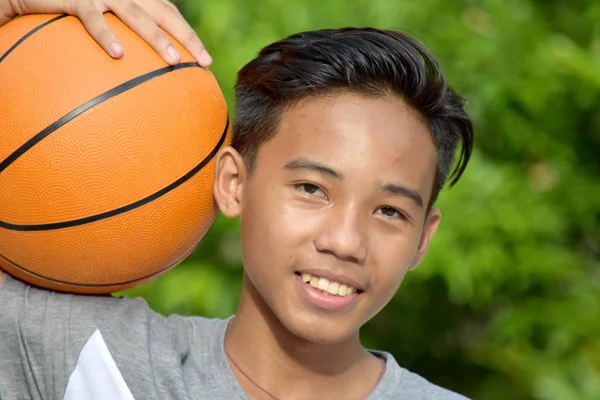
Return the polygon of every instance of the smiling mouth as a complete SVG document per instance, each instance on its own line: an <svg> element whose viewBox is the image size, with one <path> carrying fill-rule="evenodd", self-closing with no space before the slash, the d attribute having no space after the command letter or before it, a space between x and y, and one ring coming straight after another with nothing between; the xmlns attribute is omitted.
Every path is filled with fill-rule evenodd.
<svg viewBox="0 0 600 400"><path fill-rule="evenodd" d="M355 293L359 294L363 291L354 287L348 285L333 281L329 281L328 279L307 273L302 273L296 272L296 275L301 276L302 282L309 285L313 288L319 291L323 294L333 296L337 296L342 297L349 296Z"/></svg>

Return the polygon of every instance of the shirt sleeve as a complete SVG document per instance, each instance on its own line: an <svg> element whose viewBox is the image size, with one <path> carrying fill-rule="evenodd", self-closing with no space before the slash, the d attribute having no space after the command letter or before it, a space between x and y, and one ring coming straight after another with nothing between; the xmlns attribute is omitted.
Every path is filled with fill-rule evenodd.
<svg viewBox="0 0 600 400"><path fill-rule="evenodd" d="M152 311L144 300L103 296L73 295L35 288L6 275L0 289L0 399L64 399L70 377L81 372L77 361L85 354L89 354L89 348L96 348L100 337L105 359L108 354L135 399L152 399L160 397L156 386L168 386L174 397L180 393L184 399L181 372L181 361L185 356L185 349L177 349L167 318Z"/></svg>

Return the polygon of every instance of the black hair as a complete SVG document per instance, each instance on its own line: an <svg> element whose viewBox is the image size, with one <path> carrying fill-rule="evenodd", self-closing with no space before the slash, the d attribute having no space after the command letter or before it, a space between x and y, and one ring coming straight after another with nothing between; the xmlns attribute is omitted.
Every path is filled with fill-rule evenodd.
<svg viewBox="0 0 600 400"><path fill-rule="evenodd" d="M414 39L400 32L370 28L345 28L321 30L299 33L267 46L252 60L239 71L236 87L236 115L232 145L243 157L249 171L253 171L259 146L277 133L279 118L285 109L308 97L339 91L352 92L370 96L390 95L399 97L427 123L437 150L437 166L429 208L433 205L446 180L450 179L449 187L454 185L462 175L471 155L473 144L473 129L471 120L464 110L465 101L450 88L446 79L434 57ZM450 173L459 140L463 140L456 168Z"/></svg>

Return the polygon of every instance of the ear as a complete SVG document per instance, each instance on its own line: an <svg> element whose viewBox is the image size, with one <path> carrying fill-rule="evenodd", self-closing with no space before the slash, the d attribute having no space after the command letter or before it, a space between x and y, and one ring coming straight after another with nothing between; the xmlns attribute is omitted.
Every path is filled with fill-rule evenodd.
<svg viewBox="0 0 600 400"><path fill-rule="evenodd" d="M215 167L214 195L218 207L225 216L232 218L240 215L242 205L243 185L247 176L247 172L245 164L240 154L230 146L226 146L220 150L216 157Z"/></svg>
<svg viewBox="0 0 600 400"><path fill-rule="evenodd" d="M428 213L425 220L420 240L419 246L416 253L412 263L410 269L413 270L421 263L425 256L429 246L430 241L436 232L441 220L441 212L437 209L431 209Z"/></svg>

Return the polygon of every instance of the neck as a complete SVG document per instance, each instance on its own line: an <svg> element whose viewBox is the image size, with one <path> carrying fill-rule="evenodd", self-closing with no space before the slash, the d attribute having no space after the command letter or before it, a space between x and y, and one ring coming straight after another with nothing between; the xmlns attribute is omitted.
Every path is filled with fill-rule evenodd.
<svg viewBox="0 0 600 400"><path fill-rule="evenodd" d="M231 358L255 383L274 394L292 393L300 398L324 398L324 391L340 394L340 388L356 386L348 383L354 380L371 381L364 376L365 370L372 370L375 362L375 379L365 394L369 392L375 384L380 374L379 362L361 346L358 333L337 344L318 344L299 337L287 330L264 301L248 278L245 276L239 306L235 317L230 323L225 340L225 348Z"/></svg>

